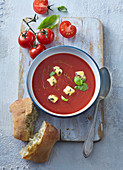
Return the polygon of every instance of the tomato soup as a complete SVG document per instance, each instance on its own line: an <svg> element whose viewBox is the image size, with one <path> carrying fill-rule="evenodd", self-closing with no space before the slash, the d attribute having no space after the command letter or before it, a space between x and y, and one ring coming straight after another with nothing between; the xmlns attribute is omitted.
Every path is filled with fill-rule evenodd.
<svg viewBox="0 0 123 170"><path fill-rule="evenodd" d="M95 79L94 74L91 68L90 67L84 60L77 56L71 54L65 53L58 53L60 54L55 54L45 59L39 64L34 73L32 83L33 91L36 98L41 105L48 110L58 114L70 114L79 111L87 105L90 101L94 94L95 90ZM86 82L89 88L85 91L80 90L75 88L76 85L74 81L75 73L75 72L79 71L83 71L86 77ZM57 83L52 86L50 84L47 80L50 76L49 76L55 66L59 66L62 70L62 73L59 77L56 73L54 76L57 81ZM67 95L63 90L67 87L65 86L69 86L75 90L75 91L71 96ZM52 102L48 100L48 96L52 94L56 96L57 96L58 100L56 103L52 103ZM66 101L62 100L61 97L62 95L65 99L69 99Z"/></svg>

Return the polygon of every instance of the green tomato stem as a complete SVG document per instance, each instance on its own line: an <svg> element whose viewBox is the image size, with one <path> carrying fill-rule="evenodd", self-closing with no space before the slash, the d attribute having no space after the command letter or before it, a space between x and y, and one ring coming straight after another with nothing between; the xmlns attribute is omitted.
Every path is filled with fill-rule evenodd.
<svg viewBox="0 0 123 170"><path fill-rule="evenodd" d="M26 23L28 23L35 22L40 18L35 14L33 18L27 18L31 20Z"/></svg>
<svg viewBox="0 0 123 170"><path fill-rule="evenodd" d="M51 8L51 6L55 5L53 3L52 5L48 5L47 8L47 14L49 14L49 10L53 11Z"/></svg>
<svg viewBox="0 0 123 170"><path fill-rule="evenodd" d="M37 38L36 34L29 24L24 18L23 20L29 28L34 34L36 37Z"/></svg>

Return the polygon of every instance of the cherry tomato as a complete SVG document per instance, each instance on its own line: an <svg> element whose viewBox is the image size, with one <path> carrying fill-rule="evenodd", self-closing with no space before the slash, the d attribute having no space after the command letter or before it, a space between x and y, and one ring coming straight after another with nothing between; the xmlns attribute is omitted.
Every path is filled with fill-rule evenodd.
<svg viewBox="0 0 123 170"><path fill-rule="evenodd" d="M43 44L37 44L36 46L31 48L30 51L30 57L33 59L39 54L43 51L47 49L46 48Z"/></svg>
<svg viewBox="0 0 123 170"><path fill-rule="evenodd" d="M34 0L33 4L33 8L35 12L39 14L43 14L47 12L48 4L48 0Z"/></svg>
<svg viewBox="0 0 123 170"><path fill-rule="evenodd" d="M59 29L59 30L62 36L66 38L70 38L74 36L75 35L77 30L75 26L73 25L68 21L64 21L60 24Z"/></svg>
<svg viewBox="0 0 123 170"><path fill-rule="evenodd" d="M41 30L37 33L37 38L40 43L45 44L51 44L49 43L53 42L54 38L54 33L51 29L47 28L45 28Z"/></svg>
<svg viewBox="0 0 123 170"><path fill-rule="evenodd" d="M30 32L32 31L26 31L28 32L25 31L21 33L18 38L18 43L19 43L21 47L25 48L29 48L28 49L32 47L34 43L35 39L35 37L34 33Z"/></svg>

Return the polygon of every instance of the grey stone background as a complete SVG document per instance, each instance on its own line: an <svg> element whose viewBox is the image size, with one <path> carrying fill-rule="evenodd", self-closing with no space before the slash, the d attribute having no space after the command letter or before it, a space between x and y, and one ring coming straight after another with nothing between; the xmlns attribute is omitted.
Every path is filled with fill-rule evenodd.
<svg viewBox="0 0 123 170"><path fill-rule="evenodd" d="M112 80L112 85L111 90L109 94L105 100L105 129L104 136L103 140L95 144L93 153L89 158L85 159L82 154L82 143L57 143L51 153L50 158L48 162L43 164L38 164L28 161L22 160L18 153L21 148L24 144L23 142L15 140L12 136L12 121L11 116L8 109L10 105L13 101L17 99L18 93L18 82L19 60L18 56L19 52L19 46L17 40L17 38L20 32L20 28L21 20L27 16L31 16L35 13L32 8L32 0L0 0L0 169L12 169L51 170L89 170L123 170L123 58L123 0L110 0L106 1L98 0L78 0L64 0L60 1L54 0L50 2L56 5L53 6L54 12L49 14L59 14L55 7L62 5L65 5L68 9L68 14L60 13L61 16L65 16L86 17L94 17L98 18L102 21L103 25L104 33L104 65L108 67L110 71Z"/></svg>

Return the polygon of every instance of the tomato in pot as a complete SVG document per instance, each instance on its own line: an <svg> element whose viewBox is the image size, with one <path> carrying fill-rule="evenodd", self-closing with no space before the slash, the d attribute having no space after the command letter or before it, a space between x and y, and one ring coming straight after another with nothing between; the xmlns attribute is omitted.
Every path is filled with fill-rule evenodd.
<svg viewBox="0 0 123 170"><path fill-rule="evenodd" d="M32 47L34 43L35 39L35 37L34 33L33 33L30 31L25 31L21 33L18 38L18 43L19 43L21 47L25 48L29 48L28 49Z"/></svg>
<svg viewBox="0 0 123 170"><path fill-rule="evenodd" d="M77 30L75 26L73 25L68 21L64 21L60 24L59 29L59 30L62 36L66 38L70 38L74 36L75 35Z"/></svg>
<svg viewBox="0 0 123 170"><path fill-rule="evenodd" d="M36 45L30 49L30 57L33 59L39 54L45 50L46 50L46 47L42 44L38 44Z"/></svg>
<svg viewBox="0 0 123 170"><path fill-rule="evenodd" d="M40 43L45 44L49 44L53 42L54 38L54 33L51 29L47 28L45 28L41 30L37 33L37 39Z"/></svg>

